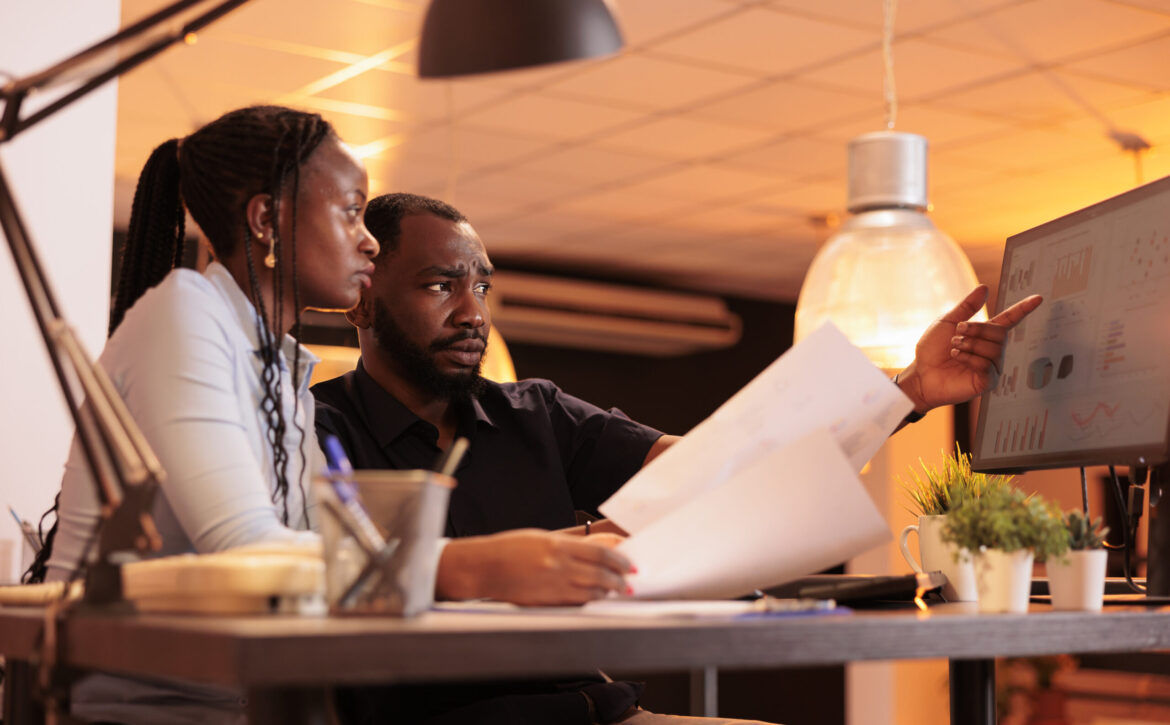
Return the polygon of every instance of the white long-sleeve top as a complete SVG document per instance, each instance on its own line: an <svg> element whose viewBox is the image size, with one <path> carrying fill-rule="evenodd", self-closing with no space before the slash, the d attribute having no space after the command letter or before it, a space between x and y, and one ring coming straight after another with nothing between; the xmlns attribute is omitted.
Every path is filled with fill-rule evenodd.
<svg viewBox="0 0 1170 725"><path fill-rule="evenodd" d="M288 526L282 522L283 502L274 502L275 476L266 418L261 409L263 390L255 309L225 267L213 261L202 275L190 270L177 269L139 299L107 343L99 359L167 473L152 511L164 545L158 556L189 552L205 553L262 541L302 541L316 537L311 498L305 503L311 472L319 467L320 456L313 425L314 404L307 382L317 358L301 346L298 389L294 391L289 367L297 342L286 335L280 356L285 434L283 444L288 453ZM75 437L64 473L59 510L59 528L49 566L51 579L65 578L75 569L98 520L100 503L80 445Z"/></svg>

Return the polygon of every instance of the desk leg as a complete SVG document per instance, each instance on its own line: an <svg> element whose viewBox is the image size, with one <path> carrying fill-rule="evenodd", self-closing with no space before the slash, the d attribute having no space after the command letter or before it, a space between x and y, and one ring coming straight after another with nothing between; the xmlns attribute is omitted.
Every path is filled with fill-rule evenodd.
<svg viewBox="0 0 1170 725"><path fill-rule="evenodd" d="M950 713L950 725L996 725L995 691L995 660L967 660L951 659L949 663Z"/></svg>
<svg viewBox="0 0 1170 725"><path fill-rule="evenodd" d="M715 718L718 714L718 668L711 666L692 670L690 674L690 715L697 717Z"/></svg>
<svg viewBox="0 0 1170 725"><path fill-rule="evenodd" d="M247 718L250 725L327 725L331 723L328 704L329 691L325 688L319 687L301 688L288 687L278 688L253 689L248 691Z"/></svg>

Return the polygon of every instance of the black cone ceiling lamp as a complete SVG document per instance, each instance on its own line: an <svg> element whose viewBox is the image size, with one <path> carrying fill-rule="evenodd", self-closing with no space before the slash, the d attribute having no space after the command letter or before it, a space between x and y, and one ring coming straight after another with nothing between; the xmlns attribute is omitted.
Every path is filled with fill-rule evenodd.
<svg viewBox="0 0 1170 725"><path fill-rule="evenodd" d="M470 75L607 55L617 52L623 45L622 36L607 0L432 0L425 17L420 40L418 75L427 79Z"/></svg>

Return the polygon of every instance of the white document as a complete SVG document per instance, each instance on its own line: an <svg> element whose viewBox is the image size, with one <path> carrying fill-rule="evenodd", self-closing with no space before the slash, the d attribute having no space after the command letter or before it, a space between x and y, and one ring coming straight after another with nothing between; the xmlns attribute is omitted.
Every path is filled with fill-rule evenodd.
<svg viewBox="0 0 1170 725"><path fill-rule="evenodd" d="M828 430L847 457L853 471L860 471L914 404L831 323L827 323L780 357L714 413L632 478L599 509L631 534L636 534L676 507L718 488L758 460L815 430ZM785 469L775 470L776 484L786 481ZM802 484L815 487L819 482L815 476Z"/></svg>
<svg viewBox="0 0 1170 725"><path fill-rule="evenodd" d="M780 449L770 450L716 489L708 489L631 536L618 547L637 566L638 574L627 576L636 598L719 598L739 596L758 588L767 588L836 565L891 538L888 526L830 433L820 429Z"/></svg>

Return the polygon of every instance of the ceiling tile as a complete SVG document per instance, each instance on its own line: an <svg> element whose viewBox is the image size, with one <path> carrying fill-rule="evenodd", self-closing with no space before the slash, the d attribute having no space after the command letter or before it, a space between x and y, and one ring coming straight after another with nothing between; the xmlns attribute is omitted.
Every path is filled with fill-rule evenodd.
<svg viewBox="0 0 1170 725"><path fill-rule="evenodd" d="M925 37L940 43L1006 57L1028 65L1054 61L1071 56L1077 56L1100 49L1112 49L1170 27L1170 17L1099 0L1035 0L1031 2L1015 5L928 33ZM1033 32L1036 27L1044 27L1045 33Z"/></svg>
<svg viewBox="0 0 1170 725"><path fill-rule="evenodd" d="M435 165L439 168L453 169L458 173L465 173L487 166L516 162L549 147L549 141L488 129L483 129L459 123L451 125L437 127L407 136L401 144L382 153L379 157L399 163L405 162Z"/></svg>
<svg viewBox="0 0 1170 725"><path fill-rule="evenodd" d="M815 182L796 184L781 191L770 194L748 203L749 208L760 213L768 213L798 215L806 218L811 215L817 215L829 212L841 212L846 206L846 181L843 177L839 182Z"/></svg>
<svg viewBox="0 0 1170 725"><path fill-rule="evenodd" d="M876 95L820 88L784 81L774 81L762 86L701 105L690 112L693 116L769 130L775 133L789 133L814 129L823 123L848 119L867 112L875 116L882 112L881 99Z"/></svg>
<svg viewBox="0 0 1170 725"><path fill-rule="evenodd" d="M752 207L748 204L739 204L732 206L709 208L697 204L694 212L676 218L676 224L691 230L709 234L736 235L765 233L791 224L798 216L786 211L766 212Z"/></svg>
<svg viewBox="0 0 1170 725"><path fill-rule="evenodd" d="M552 207L553 212L563 210L576 214L593 215L614 222L634 221L660 217L689 208L694 203L684 198L664 195L636 196L630 193L624 188L585 193L576 198L563 201Z"/></svg>
<svg viewBox="0 0 1170 725"><path fill-rule="evenodd" d="M949 47L920 39L909 39L894 43L894 69L898 99L906 101L933 95L1018 72L1022 65L1019 61L1009 60ZM868 94L875 98L882 99L882 62L880 50L876 50L817 68L801 75L802 79L815 84Z"/></svg>
<svg viewBox="0 0 1170 725"><path fill-rule="evenodd" d="M654 154L679 160L694 159L720 154L759 142L771 135L762 131L679 117L668 117L661 120L647 123L631 129L617 132L596 141L599 146L616 150Z"/></svg>
<svg viewBox="0 0 1170 725"><path fill-rule="evenodd" d="M684 3L677 0L621 0L615 8L619 26L629 47L649 45L662 38L671 36L679 31L738 11L733 5L723 0L688 0Z"/></svg>
<svg viewBox="0 0 1170 725"><path fill-rule="evenodd" d="M194 46L181 45L171 48L151 61L151 65L168 75L181 87L185 78L198 78L205 84L218 83L235 84L246 78L247 85L260 89L272 89L272 97L285 90L311 82L336 71L345 66L334 61L289 54L277 53L265 49L241 45L211 37L204 37Z"/></svg>
<svg viewBox="0 0 1170 725"><path fill-rule="evenodd" d="M454 187L457 194L493 199L504 200L522 205L534 205L553 199L571 197L578 188L574 183L551 176L519 172L510 168L506 170L470 175L457 179Z"/></svg>
<svg viewBox="0 0 1170 725"><path fill-rule="evenodd" d="M941 2L937 0L899 0L895 10L895 28L897 33L901 34L960 20L971 14L1002 6L1015 4L1026 0L963 0L959 2ZM804 0L770 0L771 5L811 16L824 18L868 28L880 32L884 22L882 3L865 0L818 0L814 4Z"/></svg>
<svg viewBox="0 0 1170 725"><path fill-rule="evenodd" d="M1084 113L1087 106L1102 110L1117 104L1137 101L1150 96L1150 91L1130 86L1059 71L1047 71L1021 75L955 93L938 96L931 101L932 106L957 110L984 115L996 115L1015 121L1030 123L1055 121L1072 115Z"/></svg>
<svg viewBox="0 0 1170 725"><path fill-rule="evenodd" d="M775 178L765 173L713 164L694 164L625 187L626 191L636 196L660 194L694 200L719 200L754 195L778 186L780 182Z"/></svg>
<svg viewBox="0 0 1170 725"><path fill-rule="evenodd" d="M1144 9L1170 15L1170 0L1108 0L1112 3Z"/></svg>
<svg viewBox="0 0 1170 725"><path fill-rule="evenodd" d="M562 209L554 211L543 211L525 212L483 221L472 220L491 255L510 254L515 250L547 247L568 238L588 238L603 235L613 230L618 223L592 214L574 213Z"/></svg>
<svg viewBox="0 0 1170 725"><path fill-rule="evenodd" d="M510 92L501 86L450 81L422 81L412 76L372 69L321 91L315 96L325 99L370 106L383 109L407 122L415 122L438 119L446 119L487 103L498 101Z"/></svg>
<svg viewBox="0 0 1170 725"><path fill-rule="evenodd" d="M726 164L769 170L779 177L792 179L833 176L844 178L847 162L846 148L843 143L808 137L794 137L763 145L723 158Z"/></svg>
<svg viewBox="0 0 1170 725"><path fill-rule="evenodd" d="M896 130L919 134L927 137L932 148L944 147L949 144L963 142L1002 132L1012 126L1008 122L979 116L964 112L945 110L931 106L902 104L898 108ZM829 126L815 134L820 138L845 143L861 134L884 129L883 117L879 116L869 120Z"/></svg>
<svg viewBox="0 0 1170 725"><path fill-rule="evenodd" d="M1075 164L1077 160L1107 153L1117 148L1102 132L1090 135L1070 133L1057 128L1015 131L998 135L988 140L964 145L947 151L945 157L950 160L994 168L999 171L1015 172L1034 169L1046 169Z"/></svg>
<svg viewBox="0 0 1170 725"><path fill-rule="evenodd" d="M752 79L745 75L703 68L640 54L628 54L613 62L600 63L567 79L552 84L547 88L553 92L574 94L582 97L626 104L633 108L659 110L697 103L704 99L728 93L748 85Z"/></svg>
<svg viewBox="0 0 1170 725"><path fill-rule="evenodd" d="M1164 35L1159 38L1070 63L1066 67L1072 70L1080 71L1103 78L1131 84L1140 84L1148 88L1159 91L1170 91L1170 75L1165 71L1170 65L1170 35Z"/></svg>
<svg viewBox="0 0 1170 725"><path fill-rule="evenodd" d="M566 149L554 149L547 153L512 168L524 173L531 172L573 180L587 187L608 183L619 182L625 179L642 176L671 166L674 162L638 154L611 151L591 146L574 146Z"/></svg>
<svg viewBox="0 0 1170 725"><path fill-rule="evenodd" d="M386 7L346 0L319 1L315 0L253 0L215 23L201 34L210 37L220 33L255 33L258 29L266 36L280 38L284 41L366 55L372 55L386 48L417 36L423 18L418 8L405 4ZM160 3L152 2L156 9Z"/></svg>
<svg viewBox="0 0 1170 725"><path fill-rule="evenodd" d="M483 110L470 112L462 116L461 120L479 127L554 139L573 139L597 134L616 127L623 126L643 117L643 113L620 109L598 103L590 103L551 97L539 94L524 94L494 104Z"/></svg>
<svg viewBox="0 0 1170 725"><path fill-rule="evenodd" d="M870 47L876 47L880 40L874 33L837 23L813 19L766 7L754 7L706 25L654 46L655 51L704 62L714 67L724 67L771 75L780 74Z"/></svg>
<svg viewBox="0 0 1170 725"><path fill-rule="evenodd" d="M1170 91L1150 99L1109 109L1106 114L1108 122L1117 130L1138 134L1155 148L1145 152L1145 157L1152 158L1166 153L1165 147L1170 144ZM1071 133L1096 138L1108 133L1102 120L1096 117L1086 116L1062 123L1058 127ZM1119 149L1115 141L1110 141L1110 150Z"/></svg>

